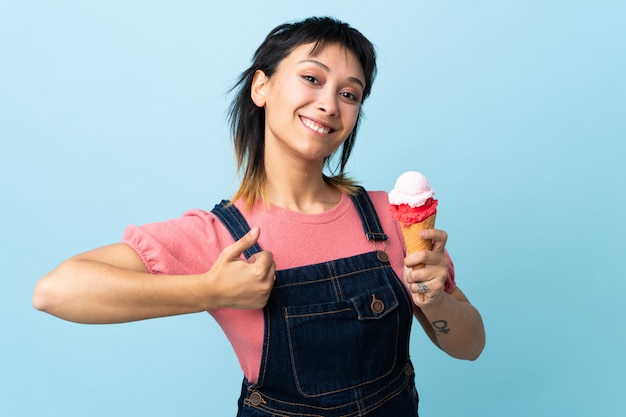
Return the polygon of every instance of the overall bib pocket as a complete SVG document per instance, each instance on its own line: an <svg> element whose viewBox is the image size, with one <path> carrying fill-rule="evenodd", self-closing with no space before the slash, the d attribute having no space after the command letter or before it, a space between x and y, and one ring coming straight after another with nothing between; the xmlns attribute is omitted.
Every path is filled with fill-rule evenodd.
<svg viewBox="0 0 626 417"><path fill-rule="evenodd" d="M304 397L313 397L348 390L389 375L397 361L397 355L380 355L380 352L395 352L398 341L400 321L399 302L391 286L383 286L345 300L321 304L285 307L284 314L292 369L298 390Z"/></svg>

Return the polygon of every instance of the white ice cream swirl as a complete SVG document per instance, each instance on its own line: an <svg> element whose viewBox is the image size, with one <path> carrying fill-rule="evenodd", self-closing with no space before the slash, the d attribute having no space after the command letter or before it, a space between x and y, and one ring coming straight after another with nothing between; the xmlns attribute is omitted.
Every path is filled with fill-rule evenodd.
<svg viewBox="0 0 626 417"><path fill-rule="evenodd" d="M395 184L394 189L389 192L388 196L390 205L391 204L397 205L406 204L412 207L417 207L421 206L430 198L434 197L434 191L430 186L426 177L419 172L413 171L408 171L399 176Z"/></svg>

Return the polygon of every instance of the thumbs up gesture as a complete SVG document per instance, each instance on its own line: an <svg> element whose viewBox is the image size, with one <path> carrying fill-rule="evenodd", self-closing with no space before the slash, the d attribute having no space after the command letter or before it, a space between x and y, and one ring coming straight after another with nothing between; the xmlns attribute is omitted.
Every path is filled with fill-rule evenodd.
<svg viewBox="0 0 626 417"><path fill-rule="evenodd" d="M241 239L224 248L210 270L205 274L212 287L212 309L227 307L239 309L262 309L266 304L275 280L275 265L272 252L264 251L252 255L248 260L242 258L242 253L256 243L260 234L260 229L255 226Z"/></svg>

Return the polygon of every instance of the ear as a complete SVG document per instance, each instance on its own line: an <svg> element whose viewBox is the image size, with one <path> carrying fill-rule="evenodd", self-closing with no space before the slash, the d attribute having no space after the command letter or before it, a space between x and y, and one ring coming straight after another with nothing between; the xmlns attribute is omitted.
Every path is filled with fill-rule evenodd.
<svg viewBox="0 0 626 417"><path fill-rule="evenodd" d="M260 108L265 106L266 101L265 94L268 78L263 71L257 70L253 77L251 88L251 98L255 105Z"/></svg>

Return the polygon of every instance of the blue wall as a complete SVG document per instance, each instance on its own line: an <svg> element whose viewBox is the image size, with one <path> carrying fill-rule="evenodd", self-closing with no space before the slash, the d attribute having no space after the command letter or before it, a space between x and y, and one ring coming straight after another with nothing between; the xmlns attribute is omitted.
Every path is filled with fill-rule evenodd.
<svg viewBox="0 0 626 417"><path fill-rule="evenodd" d="M488 346L478 362L459 362L438 351L417 331L412 344L423 416L624 416L626 330L623 297L626 287L621 261L624 251L626 100L626 4L621 1L571 1L562 6L546 1L387 1L376 7L361 1L277 2L137 1L133 2L9 1L0 3L0 169L1 261L0 416L234 416L241 374L226 338L207 313L112 326L83 326L62 321L33 310L30 299L34 283L63 259L89 249L118 241L125 226L175 218L191 207L209 208L235 190L237 182L225 118L227 91L266 33L278 23L311 15L333 15L352 23L378 46L380 70L348 171L370 189L390 190L399 172L418 169L428 175L440 201L438 225L450 234L449 249L455 260L459 285L483 313L488 335Z"/></svg>

